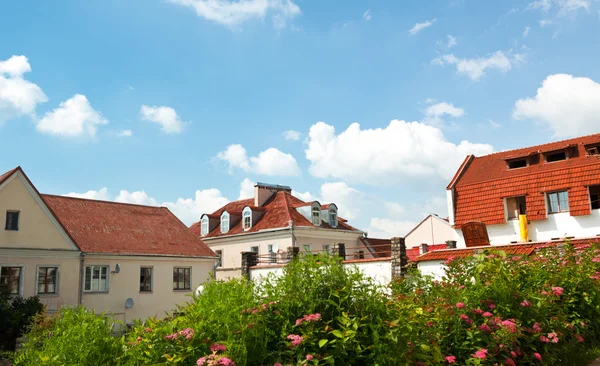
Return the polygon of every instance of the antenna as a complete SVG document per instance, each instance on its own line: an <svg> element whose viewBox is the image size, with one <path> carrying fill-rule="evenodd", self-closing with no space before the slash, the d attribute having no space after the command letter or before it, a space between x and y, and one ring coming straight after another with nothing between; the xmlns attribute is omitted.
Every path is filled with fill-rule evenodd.
<svg viewBox="0 0 600 366"><path fill-rule="evenodd" d="M120 271L120 266L118 263L115 265L115 269L112 271L110 272L113 273L119 273Z"/></svg>

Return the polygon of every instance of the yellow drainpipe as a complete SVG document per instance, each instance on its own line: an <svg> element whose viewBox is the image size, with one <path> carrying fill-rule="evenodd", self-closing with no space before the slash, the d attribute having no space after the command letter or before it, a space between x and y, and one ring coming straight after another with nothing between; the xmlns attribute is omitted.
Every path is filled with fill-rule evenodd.
<svg viewBox="0 0 600 366"><path fill-rule="evenodd" d="M521 243L522 242L527 242L529 241L528 234L528 227L527 216L524 214L520 214L522 215L519 215L520 238Z"/></svg>

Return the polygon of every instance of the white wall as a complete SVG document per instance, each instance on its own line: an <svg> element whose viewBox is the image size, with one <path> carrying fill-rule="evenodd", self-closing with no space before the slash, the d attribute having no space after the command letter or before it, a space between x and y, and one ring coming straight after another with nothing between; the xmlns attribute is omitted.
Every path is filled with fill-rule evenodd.
<svg viewBox="0 0 600 366"><path fill-rule="evenodd" d="M412 231L405 237L405 242L408 249L420 246L421 244L425 243L429 245L438 244L444 244L446 240L460 240L454 228L441 218L430 216Z"/></svg>
<svg viewBox="0 0 600 366"><path fill-rule="evenodd" d="M528 226L529 230L529 239L533 241L548 241L554 238L563 238L567 236L572 236L576 238L590 237L594 237L600 233L600 210L596 209L591 211L591 215L579 216L571 216L568 212L553 214L548 214L546 220L539 220L531 221ZM499 245L508 244L512 241L520 241L519 220L508 220L506 224L492 225L487 225L487 229L491 245ZM457 232L460 236L459 247L464 247L465 245L461 230L457 228Z"/></svg>
<svg viewBox="0 0 600 366"><path fill-rule="evenodd" d="M445 266L444 261L440 260L434 261L427 261L418 263L418 267L420 271L423 275L431 275L436 279L440 279L445 276Z"/></svg>

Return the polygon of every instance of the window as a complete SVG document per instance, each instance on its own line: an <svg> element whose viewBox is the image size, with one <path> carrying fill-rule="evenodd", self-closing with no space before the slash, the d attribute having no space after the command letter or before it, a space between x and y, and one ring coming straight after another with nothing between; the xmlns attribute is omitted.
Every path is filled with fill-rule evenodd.
<svg viewBox="0 0 600 366"><path fill-rule="evenodd" d="M220 228L221 233L227 233L229 230L229 214L226 212L225 212L221 215L221 219Z"/></svg>
<svg viewBox="0 0 600 366"><path fill-rule="evenodd" d="M589 189L591 208L594 209L600 209L600 186L590 186Z"/></svg>
<svg viewBox="0 0 600 366"><path fill-rule="evenodd" d="M222 267L222 250L215 250L215 254L216 253L218 258L217 261L217 267Z"/></svg>
<svg viewBox="0 0 600 366"><path fill-rule="evenodd" d="M276 263L277 261L277 256L276 258L277 252L278 250L277 245L269 244L268 247L269 259L270 263Z"/></svg>
<svg viewBox="0 0 600 366"><path fill-rule="evenodd" d="M85 271L84 290L88 292L104 292L108 291L108 266L86 266Z"/></svg>
<svg viewBox="0 0 600 366"><path fill-rule="evenodd" d="M141 267L140 270L140 292L151 292L152 290L152 280L153 268L151 267Z"/></svg>
<svg viewBox="0 0 600 366"><path fill-rule="evenodd" d="M514 160L508 161L508 168L510 169L514 169L524 167L528 166L527 165L527 159L516 159L518 160Z"/></svg>
<svg viewBox="0 0 600 366"><path fill-rule="evenodd" d="M181 268L175 267L173 271L173 290L191 290L191 268Z"/></svg>
<svg viewBox="0 0 600 366"><path fill-rule="evenodd" d="M337 227L338 220L337 219L337 210L334 208L330 208L329 211L329 225L332 227Z"/></svg>
<svg viewBox="0 0 600 366"><path fill-rule="evenodd" d="M600 155L600 145L590 145L585 147L588 155Z"/></svg>
<svg viewBox="0 0 600 366"><path fill-rule="evenodd" d="M321 225L320 212L320 207L317 205L313 205L312 208L312 224L316 226L320 226Z"/></svg>
<svg viewBox="0 0 600 366"><path fill-rule="evenodd" d="M251 228L252 224L252 213L251 209L247 208L245 208L243 212L243 228L244 230L248 230Z"/></svg>
<svg viewBox="0 0 600 366"><path fill-rule="evenodd" d="M548 193L548 212L551 213L567 212L569 209L568 195L567 191L560 191L558 192Z"/></svg>
<svg viewBox="0 0 600 366"><path fill-rule="evenodd" d="M520 214L526 214L526 196L520 196L518 197L512 197L506 199L507 211L507 219L518 219Z"/></svg>
<svg viewBox="0 0 600 366"><path fill-rule="evenodd" d="M18 295L21 294L21 283L22 267L16 266L3 266L0 270L0 286L7 288L10 294Z"/></svg>
<svg viewBox="0 0 600 366"><path fill-rule="evenodd" d="M6 214L5 230L16 231L20 230L19 229L19 211L7 211Z"/></svg>
<svg viewBox="0 0 600 366"><path fill-rule="evenodd" d="M561 152L557 152L546 154L546 162L553 162L557 161L566 160L566 152L564 151L559 151Z"/></svg>
<svg viewBox="0 0 600 366"><path fill-rule="evenodd" d="M330 249L330 245L328 244L324 244L322 247L323 252L328 253L329 253Z"/></svg>
<svg viewBox="0 0 600 366"><path fill-rule="evenodd" d="M303 246L303 250L306 252L311 252L312 250L312 245L310 244L304 244Z"/></svg>
<svg viewBox="0 0 600 366"><path fill-rule="evenodd" d="M57 294L58 290L57 285L58 267L54 266L50 267L43 267L39 266L37 273L37 290L36 294L40 295L44 295Z"/></svg>
<svg viewBox="0 0 600 366"><path fill-rule="evenodd" d="M208 234L209 230L209 218L206 216L204 216L201 220L201 236L204 236Z"/></svg>
<svg viewBox="0 0 600 366"><path fill-rule="evenodd" d="M257 246L253 246L249 249L251 249L251 252L259 253L259 247Z"/></svg>

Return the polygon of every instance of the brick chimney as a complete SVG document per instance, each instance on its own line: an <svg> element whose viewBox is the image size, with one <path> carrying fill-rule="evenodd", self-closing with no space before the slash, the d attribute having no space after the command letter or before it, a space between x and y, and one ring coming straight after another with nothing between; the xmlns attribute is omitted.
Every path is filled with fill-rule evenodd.
<svg viewBox="0 0 600 366"><path fill-rule="evenodd" d="M286 192L291 193L292 191L291 187L287 186L263 183L257 182L254 187L254 206L261 207L267 200L271 198L271 196L277 192L282 191Z"/></svg>

